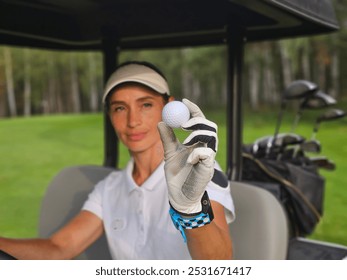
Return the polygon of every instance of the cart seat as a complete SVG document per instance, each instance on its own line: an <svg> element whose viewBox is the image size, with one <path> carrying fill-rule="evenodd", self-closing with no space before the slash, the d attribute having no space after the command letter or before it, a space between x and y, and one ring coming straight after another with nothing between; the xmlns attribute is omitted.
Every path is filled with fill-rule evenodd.
<svg viewBox="0 0 347 280"><path fill-rule="evenodd" d="M95 184L101 180L114 170L113 168L98 166L72 166L64 169L55 176L48 187L42 203L39 224L39 236L43 238L47 238L64 225L80 211L85 201L95 185ZM103 235L92 245L83 252L77 259L83 259L102 260L111 259L105 236Z"/></svg>
<svg viewBox="0 0 347 280"><path fill-rule="evenodd" d="M238 182L231 182L231 192L235 205L236 218L234 222L229 225L231 235L233 242L234 258L238 260L283 260L287 258L289 231L285 211L279 201L268 191L258 187L249 184Z"/></svg>

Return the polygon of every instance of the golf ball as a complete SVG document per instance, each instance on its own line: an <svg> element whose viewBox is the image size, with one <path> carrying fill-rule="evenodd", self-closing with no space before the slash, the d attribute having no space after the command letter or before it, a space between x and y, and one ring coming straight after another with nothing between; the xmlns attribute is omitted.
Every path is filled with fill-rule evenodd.
<svg viewBox="0 0 347 280"><path fill-rule="evenodd" d="M190 114L189 110L186 105L182 102L178 101L171 101L164 106L162 113L162 118L165 123L169 126L173 128L179 128L179 127L190 119Z"/></svg>

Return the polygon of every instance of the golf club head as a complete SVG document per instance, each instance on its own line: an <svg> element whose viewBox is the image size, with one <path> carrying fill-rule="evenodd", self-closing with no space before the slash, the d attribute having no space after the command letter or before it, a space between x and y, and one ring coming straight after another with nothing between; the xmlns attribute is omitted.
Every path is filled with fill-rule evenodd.
<svg viewBox="0 0 347 280"><path fill-rule="evenodd" d="M297 145L304 142L306 140L303 136L293 133L282 133L277 135L276 139L270 138L269 139L267 145L266 143L266 148L265 152L266 156L270 157L271 158L281 159L286 148L290 145Z"/></svg>
<svg viewBox="0 0 347 280"><path fill-rule="evenodd" d="M314 139L312 139L307 141L306 141L300 144L300 149L305 152L316 153L320 153L321 151L321 145L319 141Z"/></svg>
<svg viewBox="0 0 347 280"><path fill-rule="evenodd" d="M329 109L319 116L317 118L314 126L313 131L311 138L311 139L315 139L317 133L321 122L331 121L336 120L342 118L346 116L346 114L343 110L339 109Z"/></svg>
<svg viewBox="0 0 347 280"><path fill-rule="evenodd" d="M306 109L314 109L312 110L318 109L322 109L328 107L337 103L335 99L327 94L319 90L315 92L314 93L314 94L304 99L300 106L300 108L301 110Z"/></svg>
<svg viewBox="0 0 347 280"><path fill-rule="evenodd" d="M303 136L293 133L282 133L280 134L279 134L275 142L276 147L273 150L273 155L277 160L284 161L292 160L296 150L297 145L298 145L306 140Z"/></svg>
<svg viewBox="0 0 347 280"><path fill-rule="evenodd" d="M259 138L255 140L252 146L252 154L256 156L259 156L265 153L268 143L272 140L273 136L269 135L268 136L264 136Z"/></svg>
<svg viewBox="0 0 347 280"><path fill-rule="evenodd" d="M336 169L336 164L332 161L330 160L326 157L312 157L314 158L310 158L311 163L318 167L323 169L332 171Z"/></svg>
<svg viewBox="0 0 347 280"><path fill-rule="evenodd" d="M280 133L282 134L278 134L277 138L275 141L275 145L281 147L285 147L289 145L293 145L302 143L306 140L305 137L302 136L298 134L292 133Z"/></svg>
<svg viewBox="0 0 347 280"><path fill-rule="evenodd" d="M318 85L310 81L304 80L296 80L289 84L289 85L285 90L283 93L283 98L287 100L294 99L299 99L313 95L318 89Z"/></svg>
<svg viewBox="0 0 347 280"><path fill-rule="evenodd" d="M324 121L331 121L342 118L346 116L346 114L343 110L339 109L330 109L325 112L317 118L317 122L319 122L319 123Z"/></svg>

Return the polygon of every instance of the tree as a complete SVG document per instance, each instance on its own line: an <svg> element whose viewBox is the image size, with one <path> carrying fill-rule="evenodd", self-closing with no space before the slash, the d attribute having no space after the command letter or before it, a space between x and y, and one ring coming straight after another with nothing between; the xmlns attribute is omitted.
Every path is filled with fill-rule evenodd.
<svg viewBox="0 0 347 280"><path fill-rule="evenodd" d="M11 117L13 117L17 116L17 111L15 95L14 89L13 70L11 52L10 48L6 47L3 48L4 55L5 75L6 81L7 95L9 111Z"/></svg>
<svg viewBox="0 0 347 280"><path fill-rule="evenodd" d="M24 49L24 115L26 116L30 116L31 114L31 69L30 52L28 49Z"/></svg>
<svg viewBox="0 0 347 280"><path fill-rule="evenodd" d="M97 112L98 108L99 98L98 100L97 81L97 75L96 70L97 72L96 62L96 58L94 53L90 52L89 54L88 52L89 72L89 91L90 101L89 103L91 112Z"/></svg>
<svg viewBox="0 0 347 280"><path fill-rule="evenodd" d="M79 85L77 69L76 62L76 57L75 53L70 53L70 68L71 88L71 92L72 100L71 98L73 111L75 113L80 113L81 111L81 103L80 98Z"/></svg>

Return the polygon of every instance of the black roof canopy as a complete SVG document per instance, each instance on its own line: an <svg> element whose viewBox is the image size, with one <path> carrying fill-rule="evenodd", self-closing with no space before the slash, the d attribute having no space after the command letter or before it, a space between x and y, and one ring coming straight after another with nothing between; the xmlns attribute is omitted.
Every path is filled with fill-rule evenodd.
<svg viewBox="0 0 347 280"><path fill-rule="evenodd" d="M247 36L247 41L255 41L323 33L336 30L338 26L334 11L330 0L201 0L0 0L0 44L59 49L95 50L102 49L102 41L105 36L111 36L124 49L149 48L188 46L224 43L226 38L226 26L232 26L243 29Z"/></svg>

